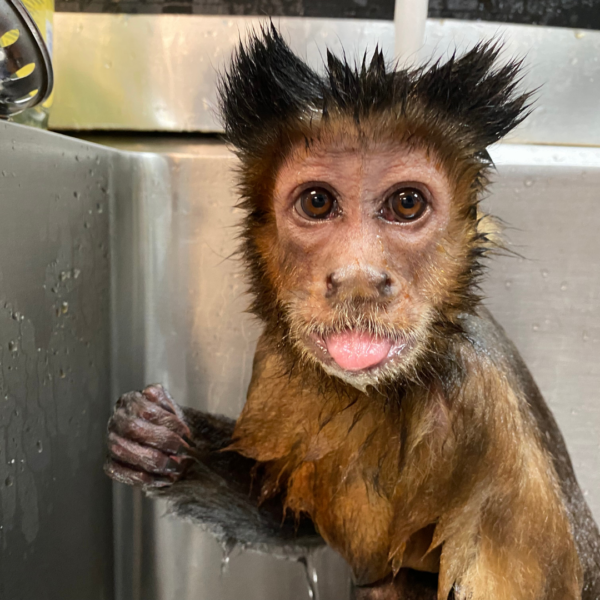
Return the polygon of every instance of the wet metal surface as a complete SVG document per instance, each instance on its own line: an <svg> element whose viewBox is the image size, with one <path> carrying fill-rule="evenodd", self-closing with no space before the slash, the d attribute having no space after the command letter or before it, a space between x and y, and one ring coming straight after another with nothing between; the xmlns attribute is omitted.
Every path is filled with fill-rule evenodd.
<svg viewBox="0 0 600 600"><path fill-rule="evenodd" d="M128 15L60 13L55 16L56 41L55 46L56 96L50 123L54 129L170 131L191 131L214 132L220 129L216 114L216 74L227 62L240 36L266 20L256 17L225 17L169 15ZM525 89L538 89L534 114L512 134L511 140L524 143L583 145L600 145L600 113L597 100L600 96L600 32L571 29L431 19L426 24L424 48L415 58L425 60L470 47L480 40L494 37L504 40L506 57L525 57L524 85ZM394 23L390 21L347 19L328 19L281 17L275 21L295 51L319 69L327 46L337 53L343 48L349 57L359 56L379 43L390 60L394 55Z"/></svg>
<svg viewBox="0 0 600 600"><path fill-rule="evenodd" d="M488 304L515 343L533 374L566 439L579 482L596 519L600 524L600 238L598 231L600 220L600 149L512 146L499 145L491 152L498 164L498 172L491 196L485 206L505 221L509 247L522 256L497 258L490 263L491 271L485 290L489 297Z"/></svg>
<svg viewBox="0 0 600 600"><path fill-rule="evenodd" d="M518 57L524 60L522 88L530 91L535 90L532 114L508 136L507 140L516 143L586 146L600 146L600 113L598 101L600 94L600 31L588 31L573 29L448 20L428 21L424 45L419 54L422 61L443 56L447 58L454 50L461 52L483 40L494 38L503 42L503 56L509 58Z"/></svg>
<svg viewBox="0 0 600 600"><path fill-rule="evenodd" d="M231 52L248 30L266 22L264 17L215 17L172 15L129 15L57 13L55 17L55 42L56 96L51 117L51 129L179 131L214 131L220 129L215 111L217 73L229 59ZM349 54L361 54L378 41L388 48L393 49L393 22L359 20L292 18L283 18L276 20L294 48L314 65L321 64L327 45L338 53L344 47Z"/></svg>
<svg viewBox="0 0 600 600"><path fill-rule="evenodd" d="M2 199L0 222L0 598L8 600L108 600L113 597L111 486L103 474L104 436L110 390L109 255L109 192L112 172L107 157L117 154L79 141L20 126L0 123L0 195Z"/></svg>

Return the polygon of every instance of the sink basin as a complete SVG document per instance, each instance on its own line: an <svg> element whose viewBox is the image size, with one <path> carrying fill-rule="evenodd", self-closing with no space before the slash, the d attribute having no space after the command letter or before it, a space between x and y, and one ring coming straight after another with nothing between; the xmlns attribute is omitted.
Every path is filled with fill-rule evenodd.
<svg viewBox="0 0 600 600"><path fill-rule="evenodd" d="M233 170L236 160L223 144L210 137L92 137L82 140L0 123L0 154L3 215L0 221L0 383L4 399L0 453L0 597L17 598L17 590L27 590L26 598L110 599L113 585L110 484L102 473L105 422L118 394L154 381L164 382L178 402L235 417L243 406L259 325L243 312L248 303L240 265L232 256L240 213L235 207ZM503 219L512 255L491 259L484 289L487 303L522 352L565 434L581 484L596 517L600 520L600 360L600 247L599 224L600 149L500 144L491 150L498 168L484 207ZM212 538L189 524L163 516L167 507L116 485L114 499L116 597L125 600L298 600L309 597L303 565L235 551L228 561ZM329 550L311 559L318 576L319 600L349 599L348 571L339 557Z"/></svg>

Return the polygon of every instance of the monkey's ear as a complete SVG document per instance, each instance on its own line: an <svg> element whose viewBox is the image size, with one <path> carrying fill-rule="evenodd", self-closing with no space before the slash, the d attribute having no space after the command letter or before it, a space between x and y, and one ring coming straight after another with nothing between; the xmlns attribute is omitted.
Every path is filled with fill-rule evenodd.
<svg viewBox="0 0 600 600"><path fill-rule="evenodd" d="M437 62L418 77L415 88L418 96L424 100L429 110L443 111L451 121L467 128L470 132L471 141L477 150L483 149L500 139L520 123L531 111L530 99L533 92L520 94L516 93L516 89L521 80L522 60L514 60L501 65L497 63L502 44L493 40L479 44L458 59L454 54L446 63Z"/></svg>
<svg viewBox="0 0 600 600"><path fill-rule="evenodd" d="M251 32L246 43L240 43L228 70L221 75L218 87L221 117L227 140L241 152L256 152L257 148L271 141L277 130L273 123L282 123L297 116L322 98L322 82L318 75L293 53L273 24L269 23L261 27L258 32Z"/></svg>

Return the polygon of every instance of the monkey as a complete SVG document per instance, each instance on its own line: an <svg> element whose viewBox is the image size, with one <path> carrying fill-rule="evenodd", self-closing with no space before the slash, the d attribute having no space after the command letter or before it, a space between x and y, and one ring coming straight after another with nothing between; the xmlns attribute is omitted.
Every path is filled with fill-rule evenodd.
<svg viewBox="0 0 600 600"><path fill-rule="evenodd" d="M218 86L225 139L238 155L240 207L244 210L240 253L248 274L252 313L263 323L245 405L237 421L178 405L159 384L120 397L108 426L108 459L104 471L116 481L141 487L148 496L168 499L175 513L211 531L221 541L281 556L300 556L327 543L350 564L356 600L591 600L600 598L600 533L579 487L562 435L519 353L482 302L479 286L487 258L502 248L494 222L479 206L494 167L487 149L518 125L532 110L532 93L519 91L522 60L501 61L501 43L481 42L463 54L408 69L387 64L380 48L356 63L328 52L320 75L293 53L272 23L251 34L237 49Z"/></svg>

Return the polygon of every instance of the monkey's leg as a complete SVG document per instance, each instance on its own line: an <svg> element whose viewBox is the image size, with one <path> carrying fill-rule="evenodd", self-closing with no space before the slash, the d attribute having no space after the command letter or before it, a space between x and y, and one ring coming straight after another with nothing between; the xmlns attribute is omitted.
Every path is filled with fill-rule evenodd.
<svg viewBox="0 0 600 600"><path fill-rule="evenodd" d="M153 385L140 392L130 392L119 399L108 427L109 458L105 467L106 473L116 481L140 487L150 496L167 498L176 514L194 521L212 532L220 540L227 543L237 543L252 549L287 556L299 555L324 543L309 519L298 521L285 518L281 497L259 504L258 492L260 485L252 485L255 462L234 452L222 451L230 442L234 426L233 420L178 406L160 385Z"/></svg>
<svg viewBox="0 0 600 600"><path fill-rule="evenodd" d="M438 579L437 575L429 573L415 571L411 569L401 569L395 578L389 577L373 585L354 588L354 600L437 600Z"/></svg>

